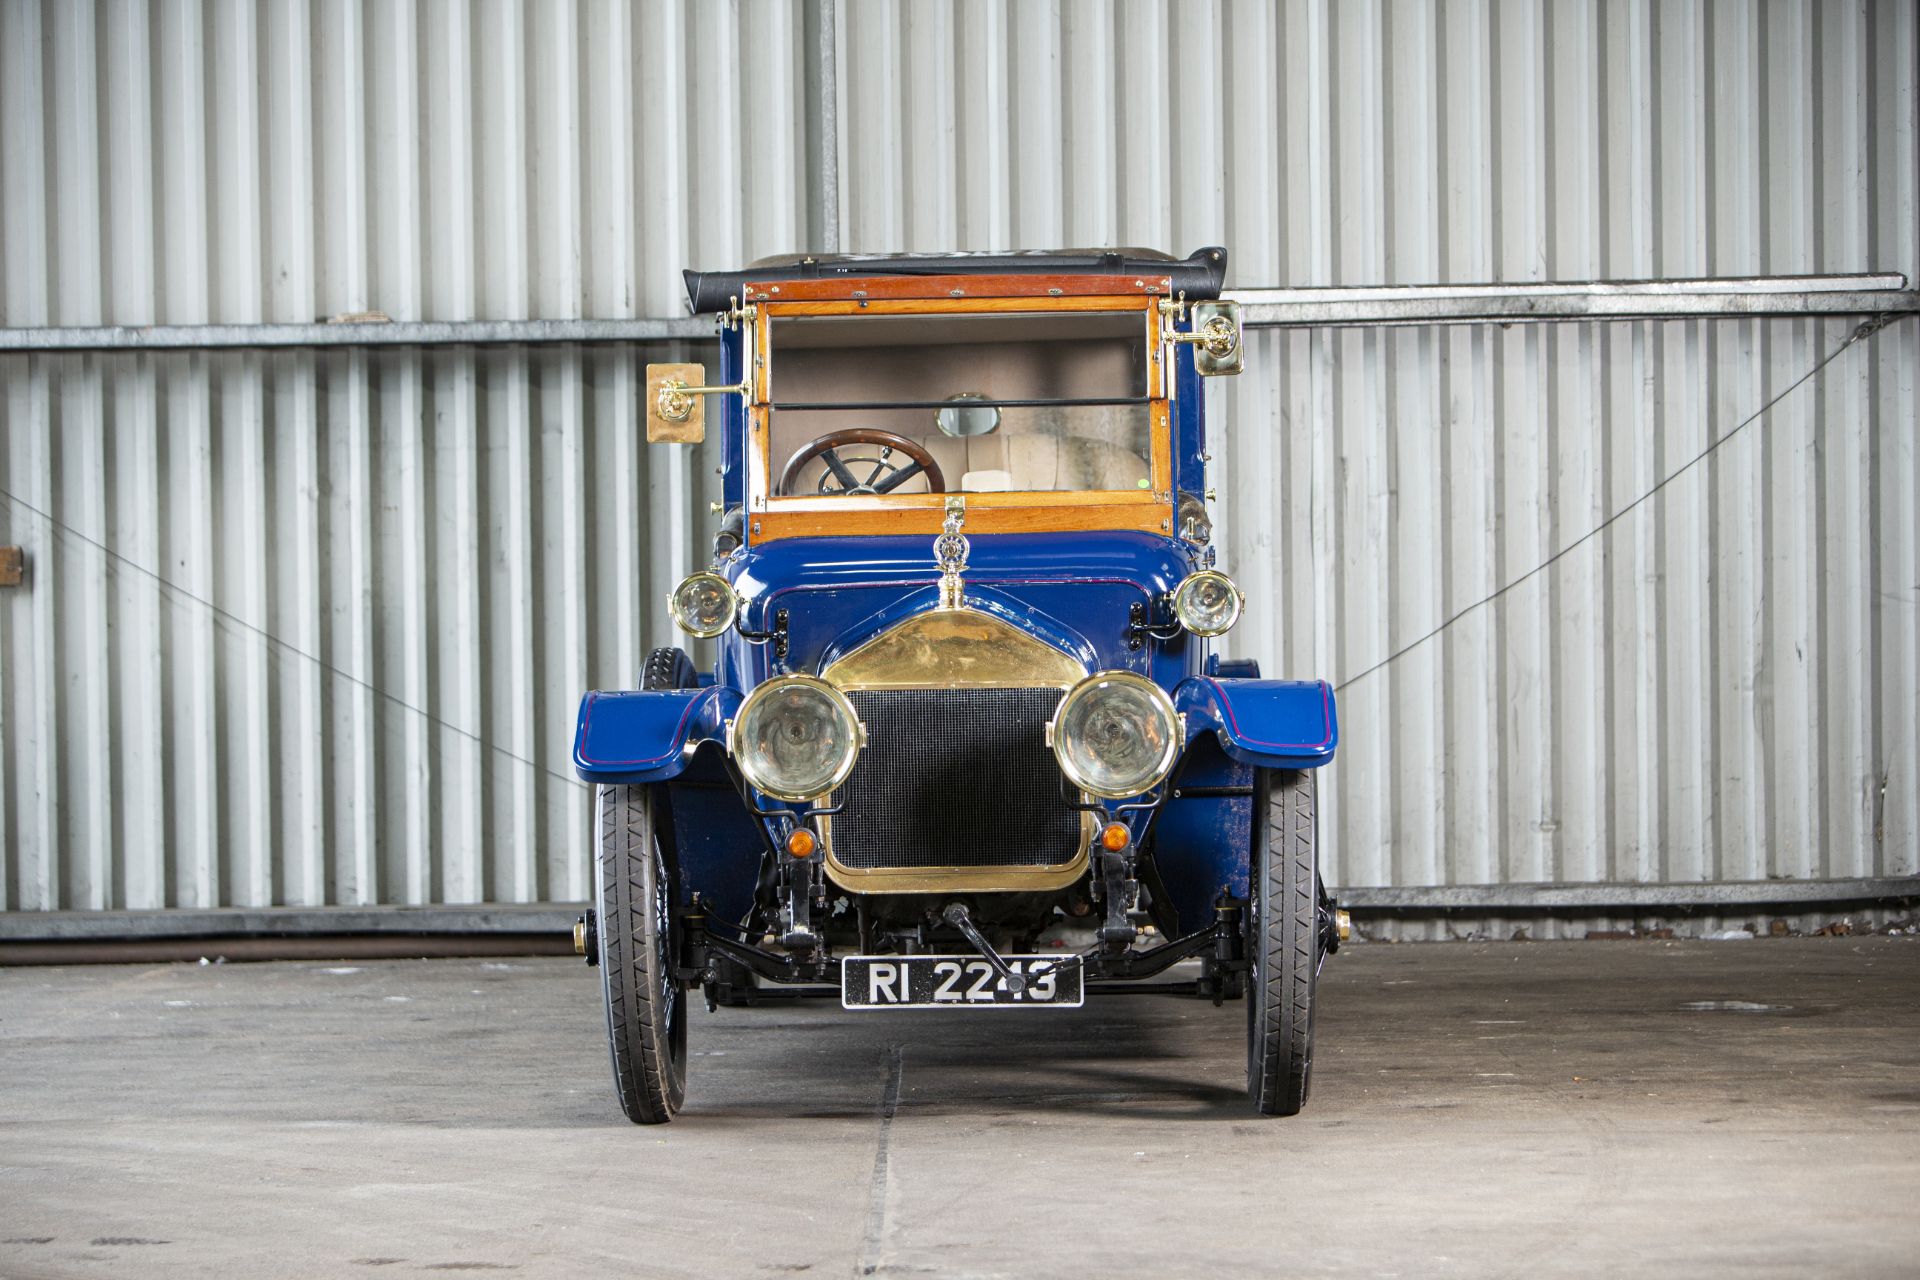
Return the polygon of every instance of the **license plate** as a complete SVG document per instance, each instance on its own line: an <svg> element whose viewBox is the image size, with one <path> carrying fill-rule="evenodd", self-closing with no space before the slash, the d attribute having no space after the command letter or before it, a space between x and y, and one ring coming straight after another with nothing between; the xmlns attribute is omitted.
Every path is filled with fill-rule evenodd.
<svg viewBox="0 0 1920 1280"><path fill-rule="evenodd" d="M910 956L848 956L842 960L842 999L846 1009L1076 1007L1084 1004L1083 966L1077 957L1019 955L1004 957L1010 970L1026 979L1025 991L1014 992L990 963L976 955L914 955Z"/></svg>

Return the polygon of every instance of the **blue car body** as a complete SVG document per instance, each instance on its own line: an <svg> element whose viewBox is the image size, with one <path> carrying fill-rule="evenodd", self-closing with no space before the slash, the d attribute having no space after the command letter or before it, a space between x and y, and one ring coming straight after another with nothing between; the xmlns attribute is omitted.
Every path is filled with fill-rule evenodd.
<svg viewBox="0 0 1920 1280"><path fill-rule="evenodd" d="M1125 823L1152 862L1164 900L1182 931L1205 926L1220 895L1246 897L1254 769L1316 769L1333 759L1338 737L1334 693L1326 681L1263 679L1251 662L1222 662L1207 641L1178 630L1141 641L1127 629L1130 615L1162 616L1169 595L1187 575L1212 562L1212 551L1172 533L1179 495L1204 495L1208 487L1200 379L1183 360L1169 417L1174 485L1164 534L1136 529L974 534L965 577L965 603L1070 656L1088 672L1122 670L1144 675L1169 694L1183 717L1185 740L1165 793L1151 806L1101 802L1109 820ZM785 805L744 786L726 760L726 725L755 686L781 673L818 673L843 654L940 605L940 571L924 536L817 536L761 541L751 518L741 521L738 544L713 565L739 595L738 625L717 638L715 668L686 689L590 691L581 702L574 748L576 772L592 784L652 784L666 792L684 883L727 919L741 919L750 908ZM723 504L738 511L746 501L747 410L742 397L728 396L715 405L721 430ZM744 326L721 332L720 381L742 379ZM784 653L767 639L784 619Z"/></svg>
<svg viewBox="0 0 1920 1280"><path fill-rule="evenodd" d="M688 567L667 605L711 669L701 671L684 646L650 652L631 689L587 692L578 711L573 763L595 790L595 903L576 923L575 947L600 969L616 1095L634 1123L668 1122L687 1100L687 993L700 989L710 1010L787 999L835 999L848 1010L1073 1009L1128 982L1245 1007L1248 1099L1260 1115L1296 1115L1309 1092L1317 975L1350 926L1319 874L1317 776L1338 746L1334 690L1322 680L1264 679L1256 663L1215 651L1242 615L1247 597L1214 560L1202 379L1239 373L1243 355L1238 304L1223 295L1226 251L1212 246L1181 259L1137 250L798 256L687 276L692 311L718 318L720 365L648 364L644 392L649 443L693 445L718 425L722 500L710 563Z"/></svg>

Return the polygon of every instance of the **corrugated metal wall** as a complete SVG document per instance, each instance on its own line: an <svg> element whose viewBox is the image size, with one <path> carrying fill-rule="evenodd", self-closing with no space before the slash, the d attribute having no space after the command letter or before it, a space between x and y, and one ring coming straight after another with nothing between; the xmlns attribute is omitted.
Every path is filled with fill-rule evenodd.
<svg viewBox="0 0 1920 1280"><path fill-rule="evenodd" d="M1342 680L1343 753L1331 776L1331 879L1351 884L1903 874L1920 870L1920 486L1914 402L1920 326L1909 320L1853 345L1750 425L1740 426L1846 342L1851 323L1751 321L1260 333L1241 380L1216 386L1225 559L1254 597L1234 646L1275 670ZM713 460L640 444L640 350L562 349L0 357L0 540L28 548L30 586L0 593L0 908L574 899L587 895L586 799L565 768L577 691L628 682L648 646L672 641L658 599L703 550ZM838 8L838 210L843 249L1227 243L1239 286L1899 270L1920 268L1914 5L1813 3L887 3ZM673 315L678 272L806 246L824 227L809 193L812 6L787 3L0 3L0 325L297 321L364 309L426 319Z"/></svg>

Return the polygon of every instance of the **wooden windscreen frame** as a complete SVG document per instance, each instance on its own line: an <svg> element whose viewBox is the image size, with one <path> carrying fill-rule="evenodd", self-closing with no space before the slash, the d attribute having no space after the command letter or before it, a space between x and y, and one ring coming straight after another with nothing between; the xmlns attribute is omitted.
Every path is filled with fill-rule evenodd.
<svg viewBox="0 0 1920 1280"><path fill-rule="evenodd" d="M1013 312L1138 312L1149 354L1150 490L991 492L965 494L967 533L1121 529L1168 533L1173 527L1170 385L1160 336L1158 304L1165 296L1166 280L1139 277L1035 276L959 277L951 276L813 280L747 286L754 308L754 366L747 415L748 515L750 541L769 541L788 537L882 534L938 534L948 494L914 494L772 497L775 467L771 454L770 384L776 353L768 339L772 319L801 316L896 315Z"/></svg>

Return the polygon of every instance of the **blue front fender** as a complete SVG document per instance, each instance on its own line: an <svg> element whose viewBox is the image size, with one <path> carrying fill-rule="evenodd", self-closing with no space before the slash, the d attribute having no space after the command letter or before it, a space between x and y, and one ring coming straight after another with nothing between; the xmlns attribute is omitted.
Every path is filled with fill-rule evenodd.
<svg viewBox="0 0 1920 1280"><path fill-rule="evenodd" d="M702 742L723 740L725 722L741 704L741 695L731 688L710 686L704 688L649 691L588 692L581 702L574 751L574 764L579 777L591 783L632 784L666 781L683 771Z"/></svg>
<svg viewBox="0 0 1920 1280"><path fill-rule="evenodd" d="M1294 681L1193 676L1181 682L1174 691L1175 706L1188 717L1189 735L1213 730L1226 754L1239 763L1269 768L1315 768L1332 760L1337 742L1337 724L1333 691L1325 681Z"/></svg>

